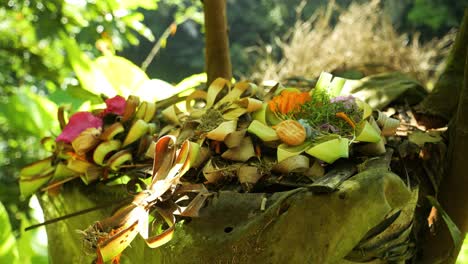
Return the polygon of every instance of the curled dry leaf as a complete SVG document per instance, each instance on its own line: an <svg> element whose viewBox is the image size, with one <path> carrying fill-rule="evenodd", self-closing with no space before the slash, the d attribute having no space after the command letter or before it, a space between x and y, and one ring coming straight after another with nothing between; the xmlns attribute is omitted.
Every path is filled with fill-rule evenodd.
<svg viewBox="0 0 468 264"><path fill-rule="evenodd" d="M395 134L401 122L397 119L391 118L389 117L384 113L380 111L375 111L376 119L376 123L378 124L382 131L382 135L387 136L391 136Z"/></svg>
<svg viewBox="0 0 468 264"><path fill-rule="evenodd" d="M103 167L93 166L89 166L86 171L85 174L81 174L80 176L82 180L85 184L88 184L99 179L100 178L104 175L104 169Z"/></svg>
<svg viewBox="0 0 468 264"><path fill-rule="evenodd" d="M120 122L117 122L105 128L103 132L100 136L101 140L108 141L106 140L111 140L118 134L124 132L124 130L125 130L123 126Z"/></svg>
<svg viewBox="0 0 468 264"><path fill-rule="evenodd" d="M181 122L181 117L183 116L183 112L174 104L166 108L162 111L162 115L164 119L174 124L179 125Z"/></svg>
<svg viewBox="0 0 468 264"><path fill-rule="evenodd" d="M237 175L238 175L239 181L241 183L247 183L254 184L258 182L258 181L262 176L257 167L253 166L243 165L239 167Z"/></svg>
<svg viewBox="0 0 468 264"><path fill-rule="evenodd" d="M169 191L172 196L180 178L187 172L190 167L192 162L196 157L199 149L197 144L185 140L179 149L175 148L176 140L174 136L164 136L158 140L155 146L155 154L151 183L145 190L138 193L134 196L132 202L127 205L120 208L111 216L96 223L83 232L86 242L97 249L97 263L103 263L115 259L132 241L139 232L149 247L154 248L162 245L171 239L175 228L175 221L174 212L169 208L162 208L157 206L161 196ZM153 232L153 225L149 223L149 215L153 212L157 212L169 227L165 230L161 232ZM113 155L118 157L109 159L113 162L128 154L124 150Z"/></svg>
<svg viewBox="0 0 468 264"><path fill-rule="evenodd" d="M242 141L245 136L247 130L246 129L242 129L242 130L235 131L227 135L224 141L224 142L228 148L232 148L236 147L240 145Z"/></svg>
<svg viewBox="0 0 468 264"><path fill-rule="evenodd" d="M93 159L96 164L100 165L104 165L105 163L105 159L108 158L108 157L110 153L118 150L121 146L122 145L120 140L108 140L110 141L105 141L100 143L96 148L93 153Z"/></svg>
<svg viewBox="0 0 468 264"><path fill-rule="evenodd" d="M68 168L76 172L81 174L85 174L90 167L95 166L94 164L89 162L85 160L77 159L70 159L69 161L68 159L67 168Z"/></svg>
<svg viewBox="0 0 468 264"><path fill-rule="evenodd" d="M107 165L111 170L116 171L120 168L119 167L128 162L131 162L132 160L132 156L130 151L128 150L120 150L112 155L108 160L107 163Z"/></svg>
<svg viewBox="0 0 468 264"><path fill-rule="evenodd" d="M278 163L273 166L272 171L277 172L284 174L296 172L304 172L308 170L309 168L309 162L310 162L308 157L304 155L295 155L297 156L292 156L285 159Z"/></svg>
<svg viewBox="0 0 468 264"><path fill-rule="evenodd" d="M85 154L96 146L100 141L101 128L100 127L98 128L90 127L81 132L72 142L72 146L78 156L79 154L80 156Z"/></svg>
<svg viewBox="0 0 468 264"><path fill-rule="evenodd" d="M151 144L154 142L153 139L153 137L147 134L141 137L139 142L136 154L136 158L143 159L147 158L145 157L146 154L150 149Z"/></svg>
<svg viewBox="0 0 468 264"><path fill-rule="evenodd" d="M252 98L248 97L249 98L243 98L237 101L236 104L244 108L245 108L246 112L248 113L257 111L261 109L263 104L263 102L257 99Z"/></svg>
<svg viewBox="0 0 468 264"><path fill-rule="evenodd" d="M205 165L202 170L202 172L208 183L215 183L219 181L224 178L224 174L222 169L219 168L213 164L212 159L210 159Z"/></svg>
<svg viewBox="0 0 468 264"><path fill-rule="evenodd" d="M122 116L122 122L125 122L133 118L135 114L137 108L140 103L140 101L139 97L131 95L130 95L127 100Z"/></svg>
<svg viewBox="0 0 468 264"><path fill-rule="evenodd" d="M315 180L324 176L325 172L325 170L324 168L317 159L314 159L310 168L305 171L304 174L304 175L312 180Z"/></svg>
<svg viewBox="0 0 468 264"><path fill-rule="evenodd" d="M244 162L251 158L251 157L255 157L256 155L252 141L250 137L244 137L238 147L231 148L224 152L221 156L222 158L235 161L239 161Z"/></svg>
<svg viewBox="0 0 468 264"><path fill-rule="evenodd" d="M230 120L232 121L227 121L223 122L217 127L213 130L207 133L206 136L209 140L210 139L218 141L224 141L227 135L235 131L236 131L237 125L237 120Z"/></svg>
<svg viewBox="0 0 468 264"><path fill-rule="evenodd" d="M211 156L211 152L209 148L207 147L201 147L196 160L193 162L192 166L193 168L197 168L199 167L208 160Z"/></svg>

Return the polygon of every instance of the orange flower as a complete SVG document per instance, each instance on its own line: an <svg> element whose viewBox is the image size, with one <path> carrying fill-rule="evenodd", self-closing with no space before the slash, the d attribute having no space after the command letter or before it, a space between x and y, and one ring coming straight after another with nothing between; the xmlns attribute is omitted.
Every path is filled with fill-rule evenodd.
<svg viewBox="0 0 468 264"><path fill-rule="evenodd" d="M274 112L278 112L282 114L287 114L291 112L291 111L295 111L299 110L301 105L311 100L311 95L307 92L302 92L283 90L279 95L274 97L268 104L270 110Z"/></svg>
<svg viewBox="0 0 468 264"><path fill-rule="evenodd" d="M344 112L338 112L337 114L336 112L336 117L340 118L344 120L346 122L353 128L355 128L355 124L353 120L347 116Z"/></svg>

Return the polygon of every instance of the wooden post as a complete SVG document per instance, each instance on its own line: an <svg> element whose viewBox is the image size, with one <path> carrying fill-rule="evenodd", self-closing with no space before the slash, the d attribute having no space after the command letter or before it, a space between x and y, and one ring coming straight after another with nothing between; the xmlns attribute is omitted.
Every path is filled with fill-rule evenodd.
<svg viewBox="0 0 468 264"><path fill-rule="evenodd" d="M221 77L230 80L232 77L232 71L229 50L228 31L227 27L226 4L226 0L204 0L205 33L205 69L207 74L208 80L207 84L209 85L216 78Z"/></svg>

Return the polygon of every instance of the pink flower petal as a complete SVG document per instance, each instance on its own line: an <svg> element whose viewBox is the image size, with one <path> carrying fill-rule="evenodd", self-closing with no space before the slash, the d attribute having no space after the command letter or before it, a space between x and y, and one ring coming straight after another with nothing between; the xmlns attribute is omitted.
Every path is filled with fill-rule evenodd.
<svg viewBox="0 0 468 264"><path fill-rule="evenodd" d="M92 127L97 128L102 127L103 123L102 119L93 115L92 113L88 112L77 112L71 116L69 122L65 127L62 132L56 139L57 142L62 141L62 142L71 143L80 133L88 128Z"/></svg>
<svg viewBox="0 0 468 264"><path fill-rule="evenodd" d="M107 108L104 110L103 115L110 113L112 113L118 115L123 115L125 109L126 103L126 101L124 97L120 96L117 95L117 96L105 100L105 101Z"/></svg>

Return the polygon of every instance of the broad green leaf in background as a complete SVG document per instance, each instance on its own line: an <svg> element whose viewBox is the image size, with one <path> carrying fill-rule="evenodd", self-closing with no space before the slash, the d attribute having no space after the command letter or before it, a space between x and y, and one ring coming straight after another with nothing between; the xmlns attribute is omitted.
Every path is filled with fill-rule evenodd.
<svg viewBox="0 0 468 264"><path fill-rule="evenodd" d="M178 93L181 96L186 96L193 92L197 86L199 86L204 83L206 83L206 76L205 72L200 74L195 74L184 79L176 85L174 86L162 80L158 79L153 79L145 81L144 83L132 92L132 94L140 97L146 100L151 101L163 100L168 98Z"/></svg>
<svg viewBox="0 0 468 264"><path fill-rule="evenodd" d="M70 38L63 36L63 41L66 42L66 48L68 59L74 70L76 75L84 89L94 94L98 95L102 94L108 97L112 97L116 95L120 95L126 97L131 94L137 87L141 86L144 82L149 80L148 76L137 66L128 60L122 57L110 55L100 57L93 61L84 53L80 49L76 41Z"/></svg>
<svg viewBox="0 0 468 264"><path fill-rule="evenodd" d="M107 96L112 97L118 94L112 85L108 80L104 74L104 73L94 67L92 61L85 53L80 50L79 46L75 40L69 37L64 34L61 34L62 41L64 42L64 46L66 50L68 60L74 71L83 88L88 91L94 94L103 94Z"/></svg>
<svg viewBox="0 0 468 264"><path fill-rule="evenodd" d="M206 73L202 73L198 74L195 74L188 77L179 82L176 86L177 89L181 89L182 90L192 88L194 88L202 84L207 82L207 77Z"/></svg>
<svg viewBox="0 0 468 264"><path fill-rule="evenodd" d="M0 263L7 263L12 264L19 263L19 258L18 249L16 245L16 240L11 230L11 226L9 220L7 212L5 208L0 201Z"/></svg>
<svg viewBox="0 0 468 264"><path fill-rule="evenodd" d="M138 96L143 100L148 101L154 101L166 99L179 92L183 90L177 89L172 85L164 81L157 79L152 79L144 82L135 89L131 94Z"/></svg>
<svg viewBox="0 0 468 264"><path fill-rule="evenodd" d="M127 24L127 26L134 30L138 33L143 36L148 40L154 43L155 39L155 38L151 30L146 26L142 23L142 22L144 18L143 14L139 13L134 13L121 17L121 20Z"/></svg>
<svg viewBox="0 0 468 264"><path fill-rule="evenodd" d="M198 74L185 79L175 87L167 82L157 79L149 79L145 72L128 60L122 57L111 55L102 56L93 61L83 53L80 50L76 43L72 40L68 39L70 46L66 49L69 55L69 59L81 84L86 91L96 95L102 94L108 97L119 95L126 97L130 95L135 95L140 97L147 101L154 101L166 99L173 95L194 87L206 81L206 74Z"/></svg>
<svg viewBox="0 0 468 264"><path fill-rule="evenodd" d="M43 137L51 134L51 132L58 132L58 122L56 121L57 105L43 96L38 95L31 92L25 92L21 93L17 93L9 97L8 103L0 105L0 116L3 116L7 120L9 128L17 131L21 131L27 134L37 135L39 137Z"/></svg>
<svg viewBox="0 0 468 264"><path fill-rule="evenodd" d="M134 93L132 92L144 83L144 82L149 80L148 76L137 66L128 60L122 57L109 55L107 56L102 56L96 59L92 64L92 69L99 73L104 75L102 77L107 79L107 81L113 88L115 94L105 94L111 96L118 94L125 97ZM95 90L100 88L96 87Z"/></svg>
<svg viewBox="0 0 468 264"><path fill-rule="evenodd" d="M178 93L181 96L186 96L193 92L196 87L206 82L206 73L200 73L188 77L184 79L176 85L174 86L162 80L158 79L154 79L148 80L144 82L131 93L148 101L154 101L163 100L168 98Z"/></svg>
<svg viewBox="0 0 468 264"><path fill-rule="evenodd" d="M57 89L46 97L58 105L66 104L71 105L72 112L76 112L81 106L87 102L94 105L99 104L103 102L101 97L84 89L80 87L67 87L67 90Z"/></svg>
<svg viewBox="0 0 468 264"><path fill-rule="evenodd" d="M159 0L132 0L130 1L116 1L120 4L119 8L124 9L134 9L141 8L149 10L153 10L157 9L157 2L158 4Z"/></svg>

